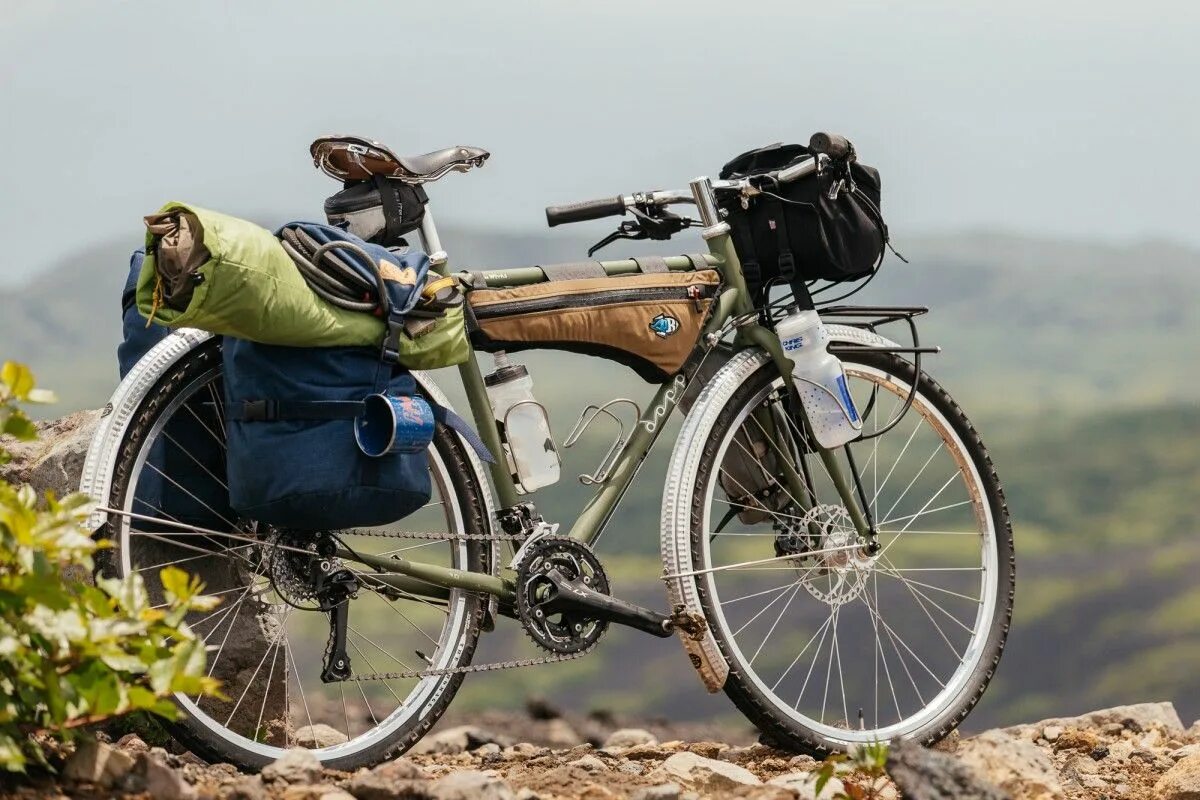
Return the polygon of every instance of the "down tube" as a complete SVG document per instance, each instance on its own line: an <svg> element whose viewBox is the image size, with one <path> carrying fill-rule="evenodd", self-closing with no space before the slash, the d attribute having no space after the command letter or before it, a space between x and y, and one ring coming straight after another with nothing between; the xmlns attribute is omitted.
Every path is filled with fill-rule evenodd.
<svg viewBox="0 0 1200 800"><path fill-rule="evenodd" d="M570 530L569 535L590 544L594 543L604 528L623 495L638 473L651 449L681 398L687 385L687 380L681 372L669 382L661 385L655 394L650 406L641 416L616 466L603 486L591 499L583 509Z"/></svg>

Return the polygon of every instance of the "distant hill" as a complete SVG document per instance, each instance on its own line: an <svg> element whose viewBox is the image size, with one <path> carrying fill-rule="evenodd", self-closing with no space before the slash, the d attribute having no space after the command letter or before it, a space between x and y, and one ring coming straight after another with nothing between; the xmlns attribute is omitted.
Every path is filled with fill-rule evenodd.
<svg viewBox="0 0 1200 800"><path fill-rule="evenodd" d="M1067 242L996 233L900 238L896 243L911 263L889 257L876 281L849 302L921 304L933 309L920 323L924 341L941 345L945 351L926 364L975 415L1021 415L1033 411L1060 414L1097 408L1200 399L1200 379L1192 367L1200 358L1200 252L1156 241L1124 246ZM136 230L126 239L103 242L85 252L64 254L53 267L25 286L0 294L0 353L31 363L45 386L56 388L63 402L58 411L99 405L115 386L114 348L119 335L118 299L129 251L137 245ZM596 224L585 235L578 230L520 234L448 229L443 236L455 265L500 266L579 259L604 229ZM529 358L531 365L546 364L537 386L573 410L600 397L569 380L556 385L563 357L548 354ZM648 393L644 385L623 368L600 368L606 391L642 398ZM670 243L628 243L603 251L608 256L696 249L696 241Z"/></svg>

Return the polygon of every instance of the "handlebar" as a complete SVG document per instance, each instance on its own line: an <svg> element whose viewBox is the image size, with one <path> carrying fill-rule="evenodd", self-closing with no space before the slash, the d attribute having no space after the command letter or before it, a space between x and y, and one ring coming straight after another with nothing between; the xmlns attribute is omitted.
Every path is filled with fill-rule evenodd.
<svg viewBox="0 0 1200 800"><path fill-rule="evenodd" d="M810 137L809 148L814 154L823 154L835 160L843 159L854 153L853 145L844 136L823 132L817 132Z"/></svg>
<svg viewBox="0 0 1200 800"><path fill-rule="evenodd" d="M818 131L810 139L809 148L814 154L780 170L733 180L717 180L710 182L714 192L743 191L754 189L763 181L788 183L817 172L829 161L856 157L854 147L844 136ZM549 227L582 221L622 215L631 207L662 206L678 203L695 203L691 191L666 190L546 207L546 216Z"/></svg>
<svg viewBox="0 0 1200 800"><path fill-rule="evenodd" d="M563 224L596 219L612 216L619 216L624 215L626 207L625 198L619 197L587 201L557 206L550 206L545 209L548 226L553 227Z"/></svg>

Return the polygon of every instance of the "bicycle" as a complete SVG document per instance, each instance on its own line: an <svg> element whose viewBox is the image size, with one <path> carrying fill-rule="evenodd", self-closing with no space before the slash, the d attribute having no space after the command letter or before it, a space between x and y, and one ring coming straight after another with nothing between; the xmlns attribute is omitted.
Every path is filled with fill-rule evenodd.
<svg viewBox="0 0 1200 800"><path fill-rule="evenodd" d="M756 190L756 181L701 178L684 191L646 192L546 210L551 225L634 213L659 239L698 224L708 253L663 259L666 270L695 269L697 259L720 274L721 289L685 367L660 385L629 436L618 439L590 480L597 490L564 535L542 518L502 461L487 468L458 435L440 425L428 453L435 497L412 517L381 529L324 532L315 544L233 518L211 528L167 519L138 495L143 482L162 481L200 501L225 487L221 475L207 469L190 488L157 466L151 450L191 454L171 432L179 424L223 447L224 417L219 339L197 330L179 330L153 349L117 388L89 450L80 488L98 500L92 527L115 544L103 569L118 576L140 571L157 599L156 571L169 563L197 573L225 603L189 623L208 643L210 673L224 679L226 699L179 697L175 736L199 755L257 769L296 745L308 748L329 767L351 769L381 761L412 747L443 713L467 673L578 659L592 652L609 624L623 624L660 637L678 635L708 691L723 690L773 745L820 754L870 741L907 738L930 744L951 732L978 702L996 669L1010 624L1015 573L1011 527L1000 483L977 431L948 393L921 369L922 347L914 321L926 308L827 306L821 310L865 426L859 440L825 451L808 435L786 355L771 327L779 303L755 308L717 198ZM645 608L611 596L603 564L591 550L672 412L686 410L664 485L660 536L668 610ZM547 267L453 273L428 209L419 232L436 270L470 286L509 287L547 280ZM516 619L542 650L537 658L473 666L477 641L503 617ZM492 454L503 444L474 358L458 368L478 432ZM410 160L421 183L482 164L478 149L452 149ZM768 176L784 183L814 173L830 154L822 152ZM637 272L637 260L598 261L607 276ZM876 330L892 323L907 327L913 344L901 345ZM445 406L446 398L427 374L416 373L423 392ZM681 204L695 204L698 221L664 213ZM740 486L748 475L766 481L765 488ZM639 239L643 231L625 224L617 233ZM312 588L336 573L339 587Z"/></svg>

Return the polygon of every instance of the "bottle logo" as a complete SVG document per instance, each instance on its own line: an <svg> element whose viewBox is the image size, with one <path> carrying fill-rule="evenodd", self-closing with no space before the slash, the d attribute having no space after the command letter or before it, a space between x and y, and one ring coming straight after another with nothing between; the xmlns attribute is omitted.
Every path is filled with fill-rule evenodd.
<svg viewBox="0 0 1200 800"><path fill-rule="evenodd" d="M804 344L804 338L801 336L797 336L782 341L782 345L785 351L791 351L800 349Z"/></svg>
<svg viewBox="0 0 1200 800"><path fill-rule="evenodd" d="M659 314L650 321L648 328L659 338L666 338L678 331L681 325L680 321L675 317L665 314Z"/></svg>

